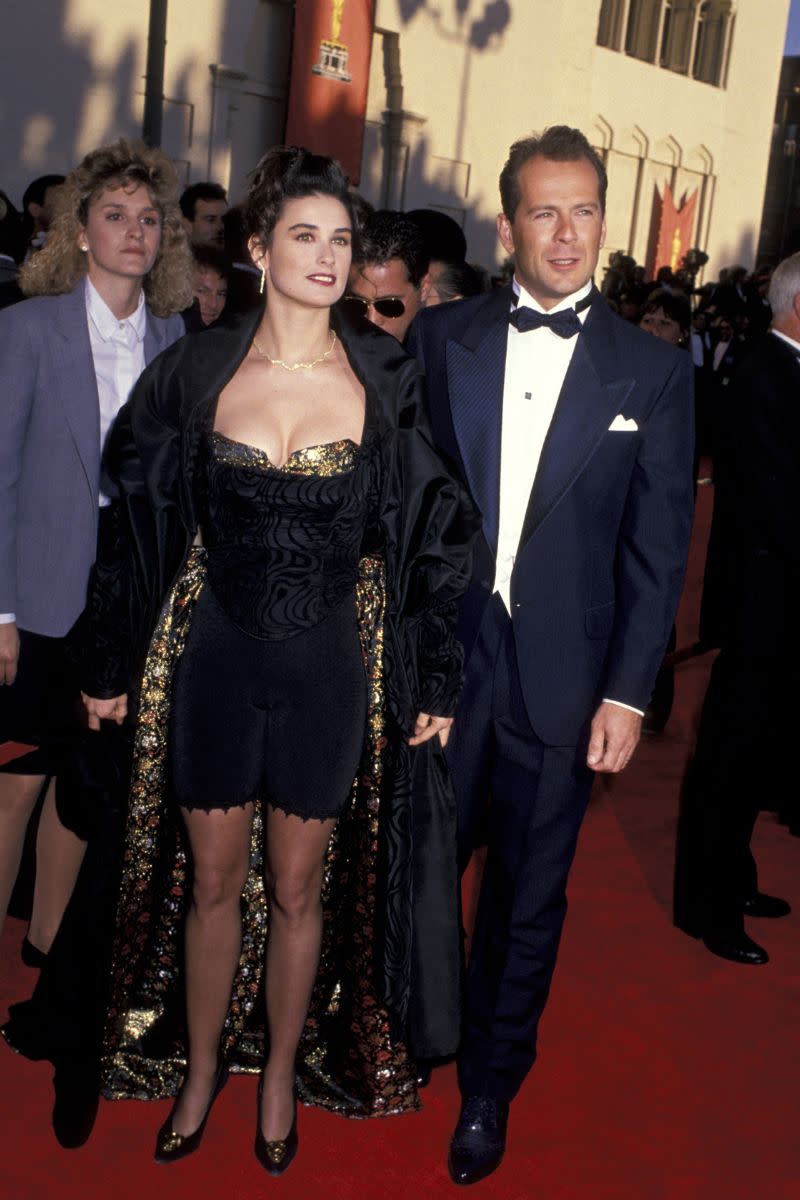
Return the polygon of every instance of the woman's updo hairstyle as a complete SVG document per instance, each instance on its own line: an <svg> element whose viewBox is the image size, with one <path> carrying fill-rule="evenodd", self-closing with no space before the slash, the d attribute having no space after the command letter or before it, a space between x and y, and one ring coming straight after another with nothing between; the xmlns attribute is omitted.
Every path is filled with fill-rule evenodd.
<svg viewBox="0 0 800 1200"><path fill-rule="evenodd" d="M246 238L256 237L267 248L286 201L313 195L330 196L340 201L348 213L353 233L353 246L355 255L359 234L357 207L350 191L347 178L338 162L333 158L314 154L302 147L273 147L264 154L251 174L248 191L243 207L243 224Z"/></svg>

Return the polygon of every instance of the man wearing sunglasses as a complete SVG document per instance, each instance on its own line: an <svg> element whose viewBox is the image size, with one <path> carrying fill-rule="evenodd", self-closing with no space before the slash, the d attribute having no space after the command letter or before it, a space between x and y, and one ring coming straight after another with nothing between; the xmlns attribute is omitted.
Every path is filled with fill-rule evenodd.
<svg viewBox="0 0 800 1200"><path fill-rule="evenodd" d="M416 225L401 213L388 210L378 210L369 216L362 232L361 247L358 258L351 267L348 291L341 303L347 311L365 317L402 343L416 314L423 305L429 284L428 273L429 260L423 237Z"/></svg>

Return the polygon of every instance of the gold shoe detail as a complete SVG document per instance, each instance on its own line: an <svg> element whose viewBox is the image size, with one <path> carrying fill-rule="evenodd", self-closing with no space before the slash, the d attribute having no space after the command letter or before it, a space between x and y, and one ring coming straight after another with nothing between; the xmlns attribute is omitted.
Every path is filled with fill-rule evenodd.
<svg viewBox="0 0 800 1200"><path fill-rule="evenodd" d="M266 1155L273 1165L280 1165L283 1161L287 1152L287 1144L286 1140L278 1140L270 1141L265 1139L264 1144Z"/></svg>
<svg viewBox="0 0 800 1200"><path fill-rule="evenodd" d="M217 1097L226 1083L228 1075L227 1068L224 1063L220 1061L212 1092L206 1110L199 1126L194 1132L188 1135L181 1135L174 1131L172 1124L175 1111L175 1105L167 1120L158 1132L154 1157L156 1162L163 1163L174 1162L194 1152L200 1145L211 1109Z"/></svg>
<svg viewBox="0 0 800 1200"><path fill-rule="evenodd" d="M282 1140L267 1140L263 1135L260 1124L261 1100L263 1080L262 1075L262 1085L259 1086L258 1121L254 1146L255 1157L268 1173L274 1176L280 1175L289 1167L297 1152L299 1143L297 1124L297 1101L296 1092L293 1098L293 1114L292 1125L286 1138Z"/></svg>

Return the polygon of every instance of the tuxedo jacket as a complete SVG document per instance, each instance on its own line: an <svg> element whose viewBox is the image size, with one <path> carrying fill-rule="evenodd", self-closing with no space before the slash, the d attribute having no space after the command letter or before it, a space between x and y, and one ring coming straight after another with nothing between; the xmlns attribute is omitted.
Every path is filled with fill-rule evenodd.
<svg viewBox="0 0 800 1200"><path fill-rule="evenodd" d="M701 637L713 645L734 647L751 654L779 657L789 652L796 640L796 610L800 572L800 408L797 403L800 386L800 359L791 346L772 334L766 334L742 365L729 387L719 426L714 467L714 511L707 563L701 620Z"/></svg>
<svg viewBox="0 0 800 1200"><path fill-rule="evenodd" d="M600 699L609 698L643 710L648 703L680 598L693 512L693 386L691 357L618 318L596 293L578 339L543 448L528 505L511 581L511 610L521 682L529 718L537 735L549 745L575 745ZM470 588L461 605L460 634L468 652L494 586L499 507L501 430L508 317L513 295L509 286L491 294L425 310L415 321L410 347L425 367L433 437L458 468L483 518Z"/></svg>
<svg viewBox="0 0 800 1200"><path fill-rule="evenodd" d="M0 612L15 612L20 627L43 635L62 636L69 630L85 605L87 582L96 551L101 449L99 403L82 280L69 294L32 298L0 311L0 377L3 381L3 398L0 407ZM143 353L147 363L184 333L180 316L159 319L148 311Z"/></svg>

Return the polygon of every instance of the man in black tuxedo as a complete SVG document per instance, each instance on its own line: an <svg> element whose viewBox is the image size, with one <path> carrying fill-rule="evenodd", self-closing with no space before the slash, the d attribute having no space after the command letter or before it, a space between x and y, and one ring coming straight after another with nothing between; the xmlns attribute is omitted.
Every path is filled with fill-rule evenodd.
<svg viewBox="0 0 800 1200"><path fill-rule="evenodd" d="M633 753L676 610L682 582L693 508L691 358L615 316L591 283L604 235L605 169L583 133L561 126L515 144L501 176L500 241L516 263L513 284L494 293L423 311L412 329L411 347L426 368L434 437L457 466L484 518L470 586L462 605L460 634L467 650L466 680L448 753L458 800L462 865L486 828L488 849L469 967L459 1079L463 1103L450 1151L450 1175L457 1184L473 1183L495 1169L504 1153L508 1108L534 1061L537 1025L548 994L566 908L566 881L594 774L623 770Z"/></svg>
<svg viewBox="0 0 800 1200"><path fill-rule="evenodd" d="M790 912L787 901L760 893L750 840L759 809L784 802L793 777L796 686L800 660L797 644L796 609L800 580L800 339L800 254L793 255L775 270L768 295L774 316L772 327L737 372L727 390L724 421L720 422L714 474L715 498L701 618L701 641L722 648L713 666L699 728L696 751L685 782L679 826L675 884L675 921L686 933L703 938L708 950L734 962L755 965L768 962L767 952L744 932L744 916L779 917Z"/></svg>

